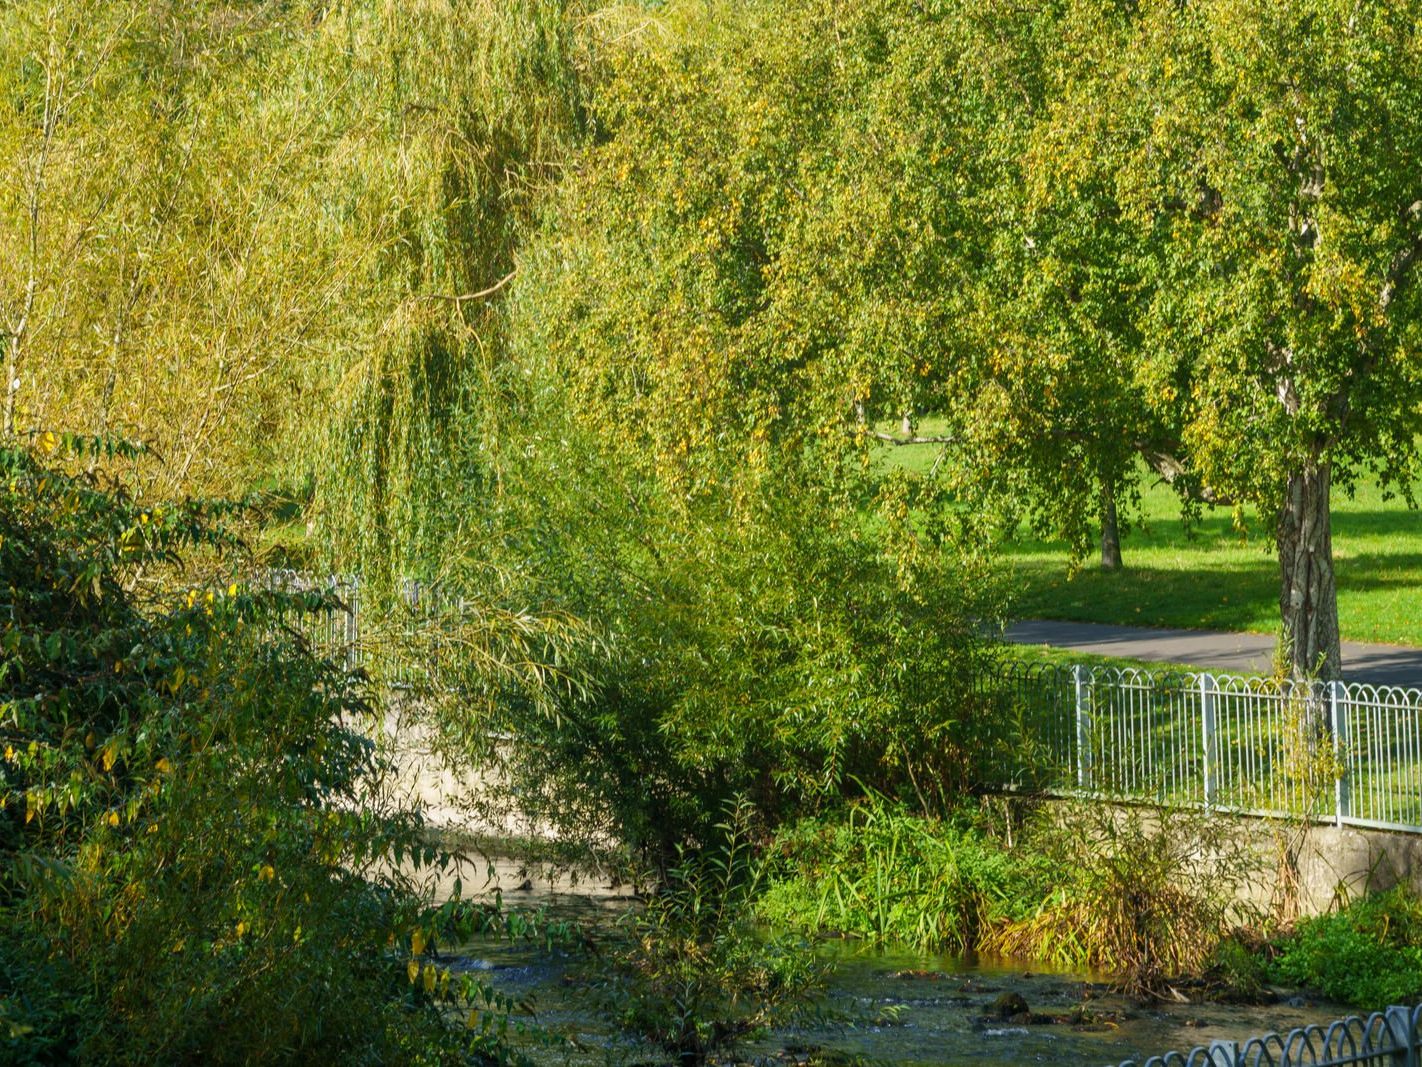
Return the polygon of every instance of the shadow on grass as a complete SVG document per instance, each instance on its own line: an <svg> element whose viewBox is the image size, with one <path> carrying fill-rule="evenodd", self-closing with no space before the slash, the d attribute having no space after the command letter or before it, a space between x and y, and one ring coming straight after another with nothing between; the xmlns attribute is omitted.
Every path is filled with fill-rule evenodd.
<svg viewBox="0 0 1422 1067"><path fill-rule="evenodd" d="M1012 610L1019 618L1036 617L1110 623L1272 633L1278 628L1279 568L1274 558L1261 554L1255 561L1202 553L1196 566L1131 565L1129 554L1125 570L1113 574L1088 565L1069 578L1064 562L1032 557L1018 557L1010 563L1017 594ZM1335 562L1339 595L1350 600L1360 594L1422 592L1422 551L1346 553Z"/></svg>

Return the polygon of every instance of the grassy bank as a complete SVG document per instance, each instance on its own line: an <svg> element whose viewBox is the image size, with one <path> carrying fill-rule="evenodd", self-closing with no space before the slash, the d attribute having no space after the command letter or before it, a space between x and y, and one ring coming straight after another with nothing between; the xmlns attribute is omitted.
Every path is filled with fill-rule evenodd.
<svg viewBox="0 0 1422 1067"><path fill-rule="evenodd" d="M1122 512L1131 525L1121 540L1125 567L1120 573L1100 572L1093 557L1075 574L1070 569L1066 542L1037 539L1022 529L1000 548L1011 586L1018 591L1014 610L1018 616L1106 623L1272 633L1278 629L1279 569L1269 537L1269 524L1252 509L1243 509L1238 519L1230 509L1207 509L1199 522L1188 529L1181 523L1178 499L1167 486L1146 484L1138 509ZM1335 491L1333 502L1333 543L1336 566L1340 628L1345 640L1422 646L1422 615L1413 609L1422 590L1422 516L1396 497L1388 499L1375 483L1363 482L1351 498ZM941 451L938 445L885 448L883 463L928 471ZM927 422L922 432L932 434L937 426Z"/></svg>

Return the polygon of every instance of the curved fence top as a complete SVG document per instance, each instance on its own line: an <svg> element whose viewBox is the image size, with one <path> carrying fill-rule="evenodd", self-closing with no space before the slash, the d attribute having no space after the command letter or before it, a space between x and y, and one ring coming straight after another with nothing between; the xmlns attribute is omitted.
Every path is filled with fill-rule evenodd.
<svg viewBox="0 0 1422 1067"><path fill-rule="evenodd" d="M1270 1033L1241 1042L1219 1041L1184 1052L1172 1051L1140 1061L1124 1060L1119 1067L1345 1067L1362 1064L1371 1067L1422 1067L1422 1005L1412 1008L1397 1006L1366 1016L1349 1016L1325 1026L1312 1025L1282 1033Z"/></svg>

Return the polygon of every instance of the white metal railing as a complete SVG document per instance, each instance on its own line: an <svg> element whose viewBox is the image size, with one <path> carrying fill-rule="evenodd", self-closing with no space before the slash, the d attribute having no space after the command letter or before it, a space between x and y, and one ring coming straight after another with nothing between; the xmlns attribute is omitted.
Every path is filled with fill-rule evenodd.
<svg viewBox="0 0 1422 1067"><path fill-rule="evenodd" d="M1422 832L1422 690L1337 682L1301 682L1211 673L1015 664L983 682L982 690L997 700L998 713L987 748L1000 785L1272 815L1306 817L1365 827Z"/></svg>

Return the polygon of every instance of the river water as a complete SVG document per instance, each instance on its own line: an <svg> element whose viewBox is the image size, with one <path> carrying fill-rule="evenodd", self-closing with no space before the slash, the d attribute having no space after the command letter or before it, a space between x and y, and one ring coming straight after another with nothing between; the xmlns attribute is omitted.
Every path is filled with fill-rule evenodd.
<svg viewBox="0 0 1422 1067"><path fill-rule="evenodd" d="M1100 1066L1225 1039L1243 1040L1264 1032L1327 1022L1349 1013L1340 1006L1288 997L1266 1007L1194 1003L1143 1006L1113 992L1102 976L1059 971L1019 962L876 949L858 942L830 940L815 949L833 968L822 1015L835 1022L778 1030L746 1048L751 1059L792 1063L809 1058L910 1067L914 1065L974 1064L990 1067L1031 1063ZM467 945L447 961L454 969L480 971L498 990L533 1002L537 1026L561 1039L557 1048L529 1048L536 1060L550 1064L645 1064L666 1061L657 1050L629 1040L596 1016L578 988L586 963L563 950L490 941ZM593 925L608 922L636 902L612 890L584 881L579 887L544 883L504 893L505 906L545 909L549 916ZM991 1005L1003 993L1019 993L1035 1018L1058 1020L1019 1025L987 1019ZM524 873L500 862L497 880L505 886L520 886Z"/></svg>

